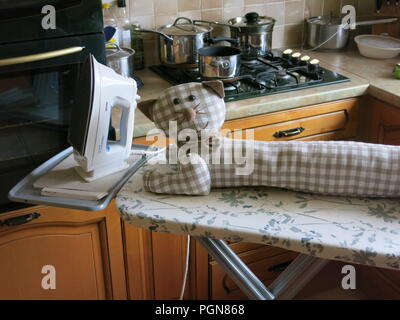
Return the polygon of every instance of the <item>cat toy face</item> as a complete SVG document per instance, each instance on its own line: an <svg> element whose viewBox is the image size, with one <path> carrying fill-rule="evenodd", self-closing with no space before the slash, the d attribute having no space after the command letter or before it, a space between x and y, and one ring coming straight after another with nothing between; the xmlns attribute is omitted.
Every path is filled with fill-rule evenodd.
<svg viewBox="0 0 400 320"><path fill-rule="evenodd" d="M208 135L218 132L224 123L226 110L224 99L224 91L222 82L218 81L209 81L201 83L191 83L183 84L169 88L163 91L157 100L153 100L141 102L138 106L141 111L155 123L158 128L163 130L167 136L169 133L170 125L176 125L178 135L183 129L193 129L199 136L206 131Z"/></svg>

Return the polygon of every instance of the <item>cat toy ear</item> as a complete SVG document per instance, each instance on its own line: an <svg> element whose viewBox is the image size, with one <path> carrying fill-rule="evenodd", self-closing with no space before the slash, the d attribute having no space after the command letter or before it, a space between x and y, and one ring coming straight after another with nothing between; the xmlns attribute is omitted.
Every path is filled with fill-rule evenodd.
<svg viewBox="0 0 400 320"><path fill-rule="evenodd" d="M154 105L157 100L155 99L150 99L152 100L148 100L138 103L138 106L137 106L142 113L152 121L154 121L153 116L153 109Z"/></svg>
<svg viewBox="0 0 400 320"><path fill-rule="evenodd" d="M224 86L222 81L218 80L215 80L211 81L204 81L202 82L203 86L204 86L211 89L216 93L223 99L225 96Z"/></svg>

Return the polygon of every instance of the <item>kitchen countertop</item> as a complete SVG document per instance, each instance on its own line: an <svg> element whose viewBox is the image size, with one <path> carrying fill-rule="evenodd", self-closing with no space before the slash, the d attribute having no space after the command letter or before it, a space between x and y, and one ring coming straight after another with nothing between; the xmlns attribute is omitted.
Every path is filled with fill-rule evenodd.
<svg viewBox="0 0 400 320"><path fill-rule="evenodd" d="M337 68L344 69L361 77L369 81L368 94L387 103L400 108L400 80L394 78L392 72L396 64L400 62L400 57L389 59L380 60L367 58L360 55L358 52L357 48L352 47L342 53L314 52L312 55L324 62L328 68Z"/></svg>
<svg viewBox="0 0 400 320"><path fill-rule="evenodd" d="M395 79L392 75L392 70L399 59L380 60L370 59L360 56L356 48L352 47L342 52L312 52L309 56L320 58L322 66L337 72L350 78L349 82L318 87L254 98L230 102L226 103L227 109L226 120L230 120L311 105L369 94L390 104L400 107L400 81ZM142 101L157 98L161 91L172 85L161 78L150 70L146 69L136 73L145 84L139 91ZM145 136L149 130L154 128L154 124L137 109L136 113L134 137Z"/></svg>

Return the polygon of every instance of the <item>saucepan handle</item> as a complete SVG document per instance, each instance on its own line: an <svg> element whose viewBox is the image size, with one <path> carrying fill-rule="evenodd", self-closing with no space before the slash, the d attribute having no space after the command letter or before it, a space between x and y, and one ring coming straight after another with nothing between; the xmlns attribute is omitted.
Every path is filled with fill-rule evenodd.
<svg viewBox="0 0 400 320"><path fill-rule="evenodd" d="M145 29L139 28L140 29L136 29L134 30L138 32L149 33L154 33L162 37L168 41L172 42L173 40L173 38L161 32L154 30L149 29Z"/></svg>

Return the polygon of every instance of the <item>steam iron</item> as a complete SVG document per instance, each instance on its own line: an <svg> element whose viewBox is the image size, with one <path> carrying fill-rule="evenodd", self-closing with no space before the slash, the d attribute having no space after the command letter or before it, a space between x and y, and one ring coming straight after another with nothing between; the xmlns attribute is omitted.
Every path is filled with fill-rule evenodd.
<svg viewBox="0 0 400 320"><path fill-rule="evenodd" d="M130 156L134 125L134 114L138 99L136 82L132 79L120 75L110 68L98 63L93 55L89 55L88 59L84 62L78 79L76 99L72 112L68 140L73 147L74 158L79 165L75 168L79 175L86 181L90 182L125 169L129 167L127 160ZM122 111L120 123L120 141L109 141L108 136L111 120L113 107L120 107Z"/></svg>

